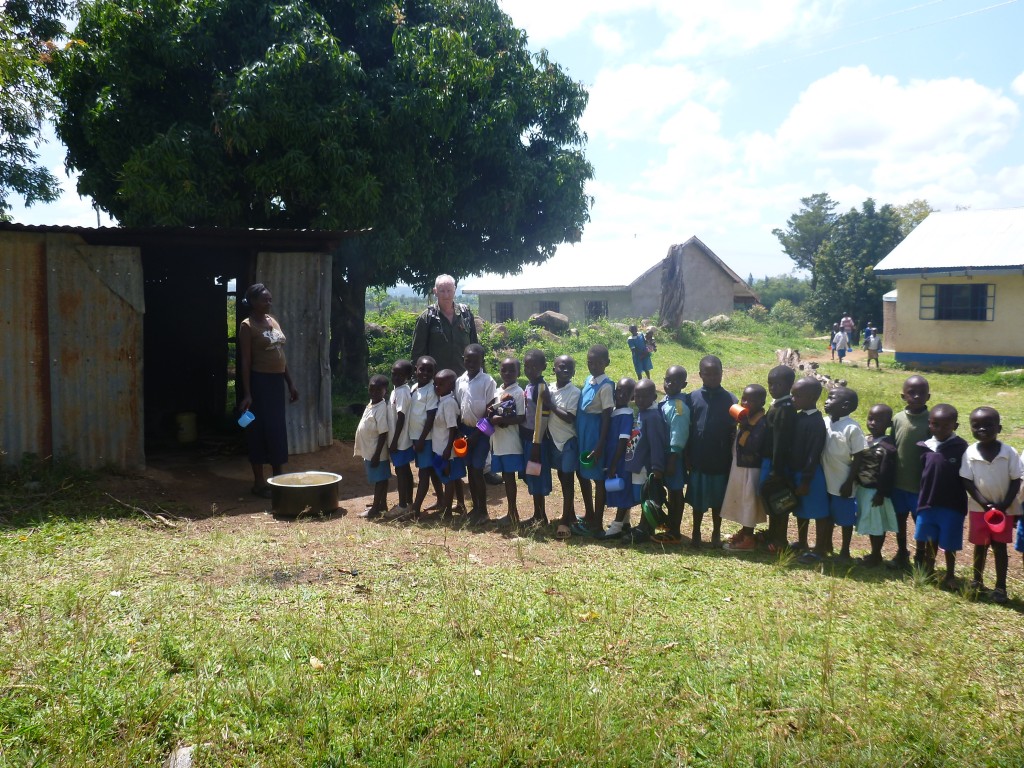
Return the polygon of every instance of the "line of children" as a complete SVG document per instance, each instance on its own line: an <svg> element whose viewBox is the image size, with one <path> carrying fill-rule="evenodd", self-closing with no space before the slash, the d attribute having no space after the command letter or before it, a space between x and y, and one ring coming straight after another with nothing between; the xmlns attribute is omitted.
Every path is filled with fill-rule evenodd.
<svg viewBox="0 0 1024 768"><path fill-rule="evenodd" d="M998 440L1001 419L994 408L977 408L970 415L973 446L956 435L958 414L948 403L926 409L930 394L927 379L915 374L904 382L901 394L906 409L894 416L887 404L874 404L867 413L868 438L850 415L858 409L858 393L847 387L833 388L824 403L825 419L816 407L824 388L815 377L796 378L793 369L779 365L768 374L771 408L764 387L754 383L743 389L739 415L729 413L737 398L722 387L722 360L710 355L700 361L701 389L686 395L686 368L670 365L664 379L665 398L659 403L653 381L624 379L616 386L606 375L608 348L597 344L587 352L589 375L582 390L572 383L576 362L566 354L554 360L554 386L543 380L548 360L540 349L524 354L525 391L519 384L520 363L512 357L500 363L501 387L483 371L484 349L474 343L464 353L466 372L458 379L450 369L436 372L432 358L396 362L392 370L393 393L387 399L388 379L375 375L370 382L370 399L356 433L355 453L362 457L375 493L366 517L384 516L390 463L394 463L399 499L388 518L451 519L459 482L468 469L472 508L465 521L472 526L489 522L483 473L488 449L504 483L509 514L496 522L503 529L519 525L517 474L524 480L534 503L528 526L548 523L544 499L552 490L551 468L557 473L563 496L556 538L578 535L680 544L684 498L693 507L693 546L701 546L703 515L712 509L712 545L719 545L722 516L741 526L724 548L742 553L767 545L769 551L796 550L802 562L817 562L832 554L834 526L842 529L838 562L849 561L853 531L870 538L871 550L861 565L880 566L886 534L896 532L898 553L889 566L908 567L907 519L915 518L916 565L933 574L938 548L946 553L945 588L956 589L955 564L966 520L974 551L972 588L981 591L988 549L993 549L996 571L992 600L1005 603L1009 548L1017 529L1017 551L1024 550L1020 502L1024 464L1014 449ZM788 486L793 503L766 503L767 488ZM438 495L435 515L425 516L422 505L432 482ZM575 479L579 478L585 518L575 517ZM790 510L797 518L797 542L786 541ZM603 529L604 507L615 508L614 520ZM419 468L419 483L413 498L412 462ZM632 507L642 507L635 528L629 523ZM810 520L816 521L814 547L809 542ZM767 519L768 531L755 531Z"/></svg>

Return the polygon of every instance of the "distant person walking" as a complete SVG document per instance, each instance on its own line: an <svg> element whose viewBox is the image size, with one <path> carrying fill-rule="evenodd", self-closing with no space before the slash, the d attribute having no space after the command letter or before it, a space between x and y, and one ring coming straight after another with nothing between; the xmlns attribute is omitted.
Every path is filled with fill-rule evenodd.
<svg viewBox="0 0 1024 768"><path fill-rule="evenodd" d="M636 325L629 325L629 331L630 335L627 342L632 354L632 359L634 367L638 380L645 376L650 380L650 373L653 368L653 363L651 357L652 350L649 350L647 340L643 334L639 332Z"/></svg>
<svg viewBox="0 0 1024 768"><path fill-rule="evenodd" d="M841 329L846 335L848 345L846 352L852 352L852 345L854 342L854 336L856 324L849 312L844 311L840 324Z"/></svg>
<svg viewBox="0 0 1024 768"><path fill-rule="evenodd" d="M437 370L449 369L460 375L465 372L463 354L467 345L479 343L473 313L466 304L455 303L456 283L452 276L444 274L436 278L433 293L437 299L437 304L431 305L419 315L415 324L410 358L414 361L424 356L435 358Z"/></svg>

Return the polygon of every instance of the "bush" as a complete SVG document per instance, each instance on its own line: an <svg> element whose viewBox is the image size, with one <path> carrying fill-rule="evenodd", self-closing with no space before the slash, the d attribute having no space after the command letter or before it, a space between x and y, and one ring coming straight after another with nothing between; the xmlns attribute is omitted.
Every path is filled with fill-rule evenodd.
<svg viewBox="0 0 1024 768"><path fill-rule="evenodd" d="M808 321L806 313L802 308L795 305L788 299L779 299L772 308L770 312L770 317L773 322L787 325L799 328L805 325Z"/></svg>
<svg viewBox="0 0 1024 768"><path fill-rule="evenodd" d="M769 319L769 311L767 307L762 304L753 304L747 311L748 317L760 323L766 323Z"/></svg>
<svg viewBox="0 0 1024 768"><path fill-rule="evenodd" d="M367 314L366 321L380 325L388 331L381 337L367 339L369 348L368 367L369 375L382 374L390 377L391 368L396 360L409 358L417 314L400 311L393 311L383 315L372 313Z"/></svg>
<svg viewBox="0 0 1024 768"><path fill-rule="evenodd" d="M683 321L679 327L672 332L672 337L675 342L684 347L700 351L705 351L706 347L704 333L701 327L696 323L692 321Z"/></svg>

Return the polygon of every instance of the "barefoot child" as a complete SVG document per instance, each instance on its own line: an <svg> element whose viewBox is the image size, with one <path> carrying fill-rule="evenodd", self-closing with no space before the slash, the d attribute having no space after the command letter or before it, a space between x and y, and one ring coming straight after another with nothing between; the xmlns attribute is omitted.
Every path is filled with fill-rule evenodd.
<svg viewBox="0 0 1024 768"><path fill-rule="evenodd" d="M663 544L677 544L682 542L681 525L684 507L683 493L687 478L685 451L689 438L691 416L689 397L681 391L687 386L687 370L681 366L672 366L667 369L663 385L666 396L659 406L666 424L669 440L664 479L668 497L666 530L658 539Z"/></svg>
<svg viewBox="0 0 1024 768"><path fill-rule="evenodd" d="M651 353L648 349L647 341L644 335L639 332L636 325L629 325L629 331L630 335L627 344L631 351L633 364L638 379L643 378L645 373L648 379L650 377L650 372L653 368L653 364L651 358Z"/></svg>
<svg viewBox="0 0 1024 768"><path fill-rule="evenodd" d="M505 358L499 368L502 385L496 392L495 399L487 409L488 417L495 429L491 441L492 457L491 461L492 471L501 475L505 488L508 513L497 521L499 527L512 527L518 525L516 473L524 471L525 467L522 451L522 443L519 436L519 427L525 420L525 394L519 384L520 364L516 358Z"/></svg>
<svg viewBox="0 0 1024 768"><path fill-rule="evenodd" d="M606 453L609 458L606 474L607 479L620 478L623 482L623 489L616 491L606 492L606 504L616 510L615 517L606 530L602 538L615 539L629 531L630 525L629 517L630 509L639 502L634 493L631 474L626 468L626 454L633 432L635 417L631 404L637 382L628 377L624 377L616 384L614 393L615 407L612 414Z"/></svg>
<svg viewBox="0 0 1024 768"><path fill-rule="evenodd" d="M550 415L549 405L550 397L543 376L547 363L545 353L538 349L530 349L524 354L523 368L529 383L525 392L525 420L520 426L520 436L525 466L524 479L528 492L533 500L534 514L525 524L531 527L547 526L546 497L552 492L552 482L550 468L550 458L544 438L547 432Z"/></svg>
<svg viewBox="0 0 1024 768"><path fill-rule="evenodd" d="M438 401L433 382L436 364L431 356L424 356L417 359L415 368L416 386L412 391L412 405L409 418L409 433L413 440L413 447L416 457L415 462L419 471L415 498L410 514L411 518L419 518L429 487L433 485L437 501L436 507L440 507L443 491L433 467L433 451L430 437L436 415Z"/></svg>
<svg viewBox="0 0 1024 768"><path fill-rule="evenodd" d="M459 416L459 409L454 396L456 374L450 369L443 369L434 376L434 388L438 398L438 408L431 432L431 438L435 471L445 491L437 512L421 519L427 522L450 520L453 513L453 502L456 485L466 475L465 460L453 455L453 443L458 436Z"/></svg>
<svg viewBox="0 0 1024 768"><path fill-rule="evenodd" d="M752 551L757 549L757 541L754 536L754 530L757 524L767 521L767 513L760 492L760 481L763 447L767 429L764 407L767 395L766 390L758 384L751 384L743 390L740 405L748 411L740 419L733 452L733 461L728 480L722 511L723 518L738 523L742 529L723 546L728 551Z"/></svg>
<svg viewBox="0 0 1024 768"><path fill-rule="evenodd" d="M860 465L857 479L858 487L856 496L858 513L856 530L858 534L868 536L871 543L871 554L861 559L861 566L876 567L883 564L882 549L886 532L898 531L896 516L890 497L896 473L896 448L894 440L888 434L892 421L892 410L887 404L875 404L868 412L867 425L869 433L866 450Z"/></svg>
<svg viewBox="0 0 1024 768"><path fill-rule="evenodd" d="M956 408L947 404L939 404L932 408L929 417L930 438L920 443L922 469L920 477L915 534L917 545L914 561L929 574L934 573L937 550L940 546L945 551L946 571L943 587L952 590L958 587L955 577L956 553L962 549L964 520L967 513L967 494L960 476L962 458L968 447L966 441L956 435L958 415Z"/></svg>
<svg viewBox="0 0 1024 768"><path fill-rule="evenodd" d="M770 371L768 377L768 390L774 400L766 415L767 433L762 444L761 487L771 478L773 482L789 484L789 457L794 437L797 412L794 406L791 391L795 381L795 372L792 367L779 365ZM769 512L769 524L767 536L769 552L776 554L788 549L789 512L773 513Z"/></svg>
<svg viewBox="0 0 1024 768"><path fill-rule="evenodd" d="M993 407L979 407L970 414L971 435L978 441L966 450L961 464L960 475L969 497L969 540L974 546L973 564L974 574L972 585L979 592L983 590L983 576L988 549L991 545L995 562L996 578L995 587L990 594L992 601L1001 604L1007 603L1008 545L1012 540L1017 514L1019 510L1017 498L1020 491L1024 468L1016 450L997 439L1001 429L1000 415ZM1004 529L1000 533L990 529L984 518L986 512L993 509L1004 512L1007 518Z"/></svg>
<svg viewBox="0 0 1024 768"><path fill-rule="evenodd" d="M861 427L848 415L856 410L859 402L857 392L847 387L835 387L827 396L825 405L827 433L825 446L822 456L822 468L825 478L828 497L828 517L816 520L816 545L814 550L800 557L800 561L805 563L819 561L833 552L833 528L838 525L842 532L842 547L837 560L846 563L850 562L850 545L857 518L857 510L854 484L867 443Z"/></svg>
<svg viewBox="0 0 1024 768"><path fill-rule="evenodd" d="M468 442L468 451L465 458L471 498L471 511L466 523L470 526L479 526L488 523L486 487L484 471L490 449L490 439L477 428L477 422L485 417L488 406L494 398L496 389L494 379L483 371L484 349L480 344L469 344L464 351L463 362L466 370L456 381L455 397L459 405L461 426L460 433Z"/></svg>
<svg viewBox="0 0 1024 768"><path fill-rule="evenodd" d="M614 385L605 372L610 362L607 346L594 344L587 353L587 365L590 373L582 390L577 422L580 456L579 480L586 515L582 524L574 524L574 533L585 536L603 537L603 515L605 507L605 489L603 485L608 458L605 453L614 402ZM597 487L592 490L592 482L597 482ZM583 461L589 462L590 466L584 466Z"/></svg>
<svg viewBox="0 0 1024 768"><path fill-rule="evenodd" d="M581 394L580 390L572 381L575 371L575 360L567 354L556 358L553 364L555 384L549 387L549 405L552 416L548 423L549 449L551 453L551 463L557 473L563 498L562 515L555 535L557 539L568 539L571 535L571 529L576 520L574 504L575 478L579 458L578 441L576 433L576 417Z"/></svg>
<svg viewBox="0 0 1024 768"><path fill-rule="evenodd" d="M816 378L804 377L795 382L792 391L793 404L797 412L794 430L793 444L789 456L789 478L795 487L794 492L800 501L795 513L797 519L798 541L792 548L802 552L808 551L808 534L810 521L829 517L828 498L821 459L827 437L827 430L823 417L816 407L822 391L822 384Z"/></svg>
<svg viewBox="0 0 1024 768"><path fill-rule="evenodd" d="M898 529L896 537L898 550L896 555L886 566L895 569L907 569L910 564L910 553L907 545L908 527L908 517L916 517L922 468L919 444L929 438L929 414L927 403L930 396L929 384L925 378L919 375L912 375L905 380L902 387L901 398L906 405L905 409L894 416L892 433L897 449L897 465L895 485L892 494L892 501L897 517Z"/></svg>
<svg viewBox="0 0 1024 768"><path fill-rule="evenodd" d="M700 361L698 372L704 386L689 395L692 407L690 433L687 447L687 465L690 472L686 498L693 510L692 547L701 547L701 524L706 511L711 508L713 524L711 543L713 548L720 548L721 509L724 498L729 470L732 462L732 444L737 424L728 411L737 401L736 396L721 387L723 371L721 359L709 354Z"/></svg>
<svg viewBox="0 0 1024 768"><path fill-rule="evenodd" d="M637 409L631 436L625 452L625 469L632 481L633 503L640 503L645 483L660 491L661 501L665 501L663 479L668 443L667 426L656 403L657 391L652 379L644 379L637 383L633 396ZM632 542L636 543L653 535L658 521L649 517L647 511L642 509L640 524L630 532Z"/></svg>
<svg viewBox="0 0 1024 768"><path fill-rule="evenodd" d="M387 395L388 381L383 375L375 375L370 379L369 386L370 402L365 408L356 430L353 454L362 457L369 482L375 485L372 505L359 516L368 519L374 519L382 516L386 510L388 482L391 476L387 451L388 425L389 421Z"/></svg>
<svg viewBox="0 0 1024 768"><path fill-rule="evenodd" d="M391 418L389 425L391 440L389 451L397 482L398 503L388 514L389 519L400 519L409 516L413 498L413 477L411 464L416 460L409 431L409 417L412 405L412 397L409 382L415 372L411 361L402 359L395 362L392 369L392 382L393 388L389 400L389 414Z"/></svg>

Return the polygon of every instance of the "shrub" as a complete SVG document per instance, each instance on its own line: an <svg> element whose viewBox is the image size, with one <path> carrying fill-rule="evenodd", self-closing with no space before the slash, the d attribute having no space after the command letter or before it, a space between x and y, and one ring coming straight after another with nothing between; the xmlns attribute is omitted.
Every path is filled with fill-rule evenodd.
<svg viewBox="0 0 1024 768"><path fill-rule="evenodd" d="M747 311L748 317L760 323L764 323L768 321L769 317L769 309L762 304L753 304Z"/></svg>
<svg viewBox="0 0 1024 768"><path fill-rule="evenodd" d="M378 324L385 328L386 333L380 337L367 339L369 348L368 367L370 375L379 374L390 375L391 368L395 360L409 358L417 314L400 311L394 311L383 315L372 313L367 314L366 321Z"/></svg>
<svg viewBox="0 0 1024 768"><path fill-rule="evenodd" d="M806 313L802 308L795 305L789 300L784 298L778 300L771 309L770 313L770 317L773 322L789 325L798 328L806 324L808 320Z"/></svg>
<svg viewBox="0 0 1024 768"><path fill-rule="evenodd" d="M692 321L683 321L679 327L672 332L672 337L675 342L684 347L704 352L706 348L703 330L698 324Z"/></svg>

